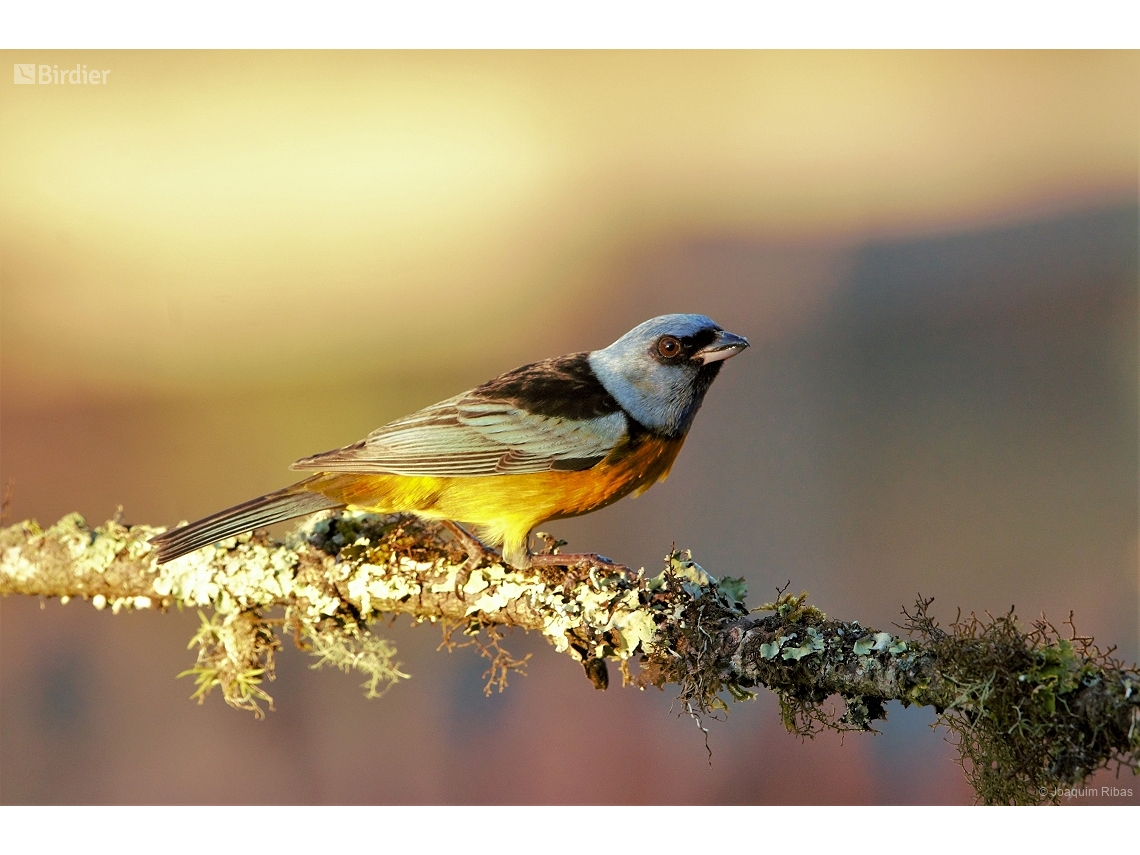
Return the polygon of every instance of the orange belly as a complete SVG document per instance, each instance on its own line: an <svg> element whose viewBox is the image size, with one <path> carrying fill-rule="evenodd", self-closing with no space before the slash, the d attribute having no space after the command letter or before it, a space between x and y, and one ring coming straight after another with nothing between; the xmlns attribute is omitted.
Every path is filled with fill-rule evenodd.
<svg viewBox="0 0 1140 855"><path fill-rule="evenodd" d="M381 513L409 512L432 519L445 519L473 524L491 545L502 545L505 558L515 564L526 549L528 536L533 527L549 520L580 515L602 508L629 494L638 495L653 484L665 478L684 441L645 436L619 446L593 468L581 471L549 471L529 474L449 477L343 473L321 473L298 485L353 507Z"/></svg>

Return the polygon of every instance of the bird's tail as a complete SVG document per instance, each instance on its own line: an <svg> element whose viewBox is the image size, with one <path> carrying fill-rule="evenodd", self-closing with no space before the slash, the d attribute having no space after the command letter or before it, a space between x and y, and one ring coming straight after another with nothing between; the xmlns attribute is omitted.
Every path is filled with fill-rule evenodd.
<svg viewBox="0 0 1140 855"><path fill-rule="evenodd" d="M317 493L304 489L304 482L251 500L211 515L185 526L172 529L151 539L158 550L157 562L161 564L222 539L260 527L323 510L344 507L344 504Z"/></svg>

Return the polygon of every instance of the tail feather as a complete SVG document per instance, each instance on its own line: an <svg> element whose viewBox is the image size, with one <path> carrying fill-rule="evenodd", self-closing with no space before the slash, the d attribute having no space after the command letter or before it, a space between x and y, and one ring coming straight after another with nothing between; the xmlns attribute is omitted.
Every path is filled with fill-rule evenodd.
<svg viewBox="0 0 1140 855"><path fill-rule="evenodd" d="M344 507L341 503L320 494L291 487L259 497L211 515L185 526L170 530L151 539L158 550L157 562L161 564L222 539L274 523L323 510Z"/></svg>

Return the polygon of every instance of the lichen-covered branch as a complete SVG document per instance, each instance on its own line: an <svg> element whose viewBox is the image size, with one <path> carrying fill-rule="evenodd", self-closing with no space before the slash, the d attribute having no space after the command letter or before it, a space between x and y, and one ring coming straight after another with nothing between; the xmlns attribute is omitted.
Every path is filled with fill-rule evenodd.
<svg viewBox="0 0 1140 855"><path fill-rule="evenodd" d="M1042 801L1107 765L1140 769L1140 675L1074 632L1065 637L1043 621L1023 630L1012 616L959 619L944 630L929 616L925 599L905 618L905 638L827 617L800 597L784 593L750 613L741 579L709 577L686 552L668 555L664 572L651 577L609 564L522 573L495 563L467 568L462 551L440 527L415 519L344 512L312 520L280 544L261 534L245 535L156 567L148 539L163 529L110 522L93 530L72 514L45 531L29 521L0 530L0 593L87 599L98 609L199 607L202 624L191 645L198 647L197 662L184 674L195 677L199 701L217 686L229 704L261 714L259 701L273 705L264 687L284 631L324 663L365 674L368 695L377 695L403 677L392 645L369 629L375 618L401 614L442 626L448 644L473 645L490 659L487 688L504 688L508 672L526 667L499 645L503 626L542 633L557 650L578 658L595 687L608 686L607 659L619 662L624 682L646 687L678 684L682 709L699 719L764 686L777 693L788 729L806 736L820 729L868 730L892 701L935 707L942 724L955 733L967 774L982 800L1001 803ZM843 711L830 709L833 696L843 699Z"/></svg>

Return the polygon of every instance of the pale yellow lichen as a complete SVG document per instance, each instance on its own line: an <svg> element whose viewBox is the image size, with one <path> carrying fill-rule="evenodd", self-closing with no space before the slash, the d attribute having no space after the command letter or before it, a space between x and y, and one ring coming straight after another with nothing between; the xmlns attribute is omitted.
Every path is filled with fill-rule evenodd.
<svg viewBox="0 0 1140 855"><path fill-rule="evenodd" d="M359 565L353 575L348 578L347 585L349 596L359 602L360 611L365 614L372 612L372 601L399 601L411 596L417 596L421 591L421 587L417 580L420 573L432 566L408 561L400 561L395 569L366 563Z"/></svg>
<svg viewBox="0 0 1140 855"><path fill-rule="evenodd" d="M94 533L87 530L84 518L79 513L70 513L61 518L44 533L46 537L54 539L66 546L74 557L80 557L90 544Z"/></svg>
<svg viewBox="0 0 1140 855"><path fill-rule="evenodd" d="M290 538L290 546L267 547L247 534L229 538L154 568L153 596L184 605L213 608L225 627L238 613L295 602L297 616L308 625L346 611L369 615L423 593L422 585L431 578L430 593L449 595L456 592L462 565L416 562L404 556L395 556L380 566L367 561L373 542L355 527L376 519L371 513L340 517L332 539L336 544L352 543L358 558L348 553L322 558L324 581L300 582L297 577L298 550L306 550L306 538L316 531L327 537L332 528L328 518L315 520ZM587 579L570 590L496 562L471 571L462 588L468 618L483 614L493 623L503 619L500 613L517 605L542 619L542 631L557 651L579 655L570 645L572 638L593 639L595 655L615 655L623 660L650 649L657 630L652 609L640 605L638 593L625 577L594 567ZM145 561L154 555L148 538L162 529L138 526L129 530L113 521L91 533L78 514L66 516L46 533L64 544L83 573L102 574L120 554ZM670 556L670 568L696 596L716 581L686 554ZM10 576L35 573L36 567L15 547L3 551L0 569ZM108 599L99 595L92 600L96 608L152 608L154 599L148 596ZM651 590L664 584L664 576L648 581Z"/></svg>
<svg viewBox="0 0 1140 855"><path fill-rule="evenodd" d="M711 584L715 584L717 580L692 559L691 551L687 550L683 553L675 553L667 559L670 571L684 581L683 587L693 597L699 597Z"/></svg>
<svg viewBox="0 0 1140 855"><path fill-rule="evenodd" d="M516 582L502 581L474 602L466 611L466 615L470 615L480 612L491 614L504 608L512 601L519 598L526 592L535 593L541 588L537 585L520 584ZM485 586L482 591L491 586Z"/></svg>
<svg viewBox="0 0 1140 855"><path fill-rule="evenodd" d="M616 612L611 623L620 641L620 646L614 651L622 658L628 658L636 652L639 647L646 653L656 633L656 626L650 613L643 609L633 611Z"/></svg>
<svg viewBox="0 0 1140 855"><path fill-rule="evenodd" d="M215 578L216 571L211 562L210 550L202 550L179 557L159 567L159 574L152 584L155 591L162 596L170 596L190 606L214 606L221 589Z"/></svg>
<svg viewBox="0 0 1140 855"><path fill-rule="evenodd" d="M432 585L430 589L432 593L444 594L452 592L455 590L460 567L452 564L448 569L445 579Z"/></svg>
<svg viewBox="0 0 1140 855"><path fill-rule="evenodd" d="M131 530L131 538L125 543L125 556L132 560L141 559L154 553L155 547L149 542L150 538L164 531L166 529L143 525L134 525Z"/></svg>
<svg viewBox="0 0 1140 855"><path fill-rule="evenodd" d="M463 592L468 595L476 594L487 589L491 585L480 568L471 573L469 578L463 587Z"/></svg>
<svg viewBox="0 0 1140 855"><path fill-rule="evenodd" d="M8 577L17 583L22 583L34 578L37 572L37 566L27 559L20 547L12 547L5 550L0 561L0 574Z"/></svg>

